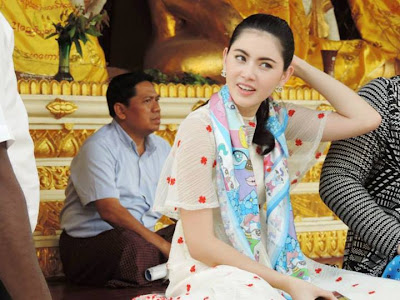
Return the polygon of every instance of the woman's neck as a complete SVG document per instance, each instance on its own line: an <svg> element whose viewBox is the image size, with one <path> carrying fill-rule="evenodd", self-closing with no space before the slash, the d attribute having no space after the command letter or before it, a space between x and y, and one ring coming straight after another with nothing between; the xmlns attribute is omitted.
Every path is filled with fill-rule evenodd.
<svg viewBox="0 0 400 300"><path fill-rule="evenodd" d="M260 105L258 105L250 107L242 107L238 105L235 103L237 108L238 108L240 115L244 118L249 118L253 119L256 114L258 110Z"/></svg>

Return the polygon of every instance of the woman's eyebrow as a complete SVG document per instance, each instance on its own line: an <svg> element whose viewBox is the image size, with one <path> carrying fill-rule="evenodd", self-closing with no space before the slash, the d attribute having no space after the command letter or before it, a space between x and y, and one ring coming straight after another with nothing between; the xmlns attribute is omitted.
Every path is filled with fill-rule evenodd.
<svg viewBox="0 0 400 300"><path fill-rule="evenodd" d="M258 59L258 60L267 61L271 61L275 63L277 62L273 59L269 57L261 57L259 58ZM246 56L250 56L245 50L239 49L234 49L234 51L237 51L242 53Z"/></svg>

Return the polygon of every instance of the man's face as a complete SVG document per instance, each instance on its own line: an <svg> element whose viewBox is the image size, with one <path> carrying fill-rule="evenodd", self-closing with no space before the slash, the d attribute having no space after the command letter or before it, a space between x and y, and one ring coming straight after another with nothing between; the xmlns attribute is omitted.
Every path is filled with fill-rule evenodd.
<svg viewBox="0 0 400 300"><path fill-rule="evenodd" d="M121 121L124 123L124 129L128 131L128 134L132 134L138 136L145 137L150 134L159 129L161 116L160 114L159 97L154 88L153 84L147 81L144 81L139 83L135 86L136 96L130 98L129 105L124 107L124 112L123 114L125 118Z"/></svg>

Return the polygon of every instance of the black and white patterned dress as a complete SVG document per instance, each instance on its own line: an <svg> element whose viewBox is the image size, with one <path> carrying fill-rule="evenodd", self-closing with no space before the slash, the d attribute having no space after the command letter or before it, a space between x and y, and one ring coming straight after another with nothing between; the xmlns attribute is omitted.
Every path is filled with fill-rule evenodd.
<svg viewBox="0 0 400 300"><path fill-rule="evenodd" d="M377 276L381 276L386 265L395 256L400 240L400 76L396 76L389 79L383 78L374 79L360 90L359 94L382 115L382 123L376 130L361 136L332 143L324 164L321 176L320 189L321 197L334 213L349 227L344 258L344 268Z"/></svg>

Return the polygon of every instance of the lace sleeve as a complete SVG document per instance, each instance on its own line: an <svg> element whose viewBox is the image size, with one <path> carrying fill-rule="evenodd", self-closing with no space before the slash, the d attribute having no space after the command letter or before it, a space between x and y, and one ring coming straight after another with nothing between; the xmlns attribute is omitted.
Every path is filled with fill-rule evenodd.
<svg viewBox="0 0 400 300"><path fill-rule="evenodd" d="M326 123L327 115L331 112L323 111L318 111L293 104L287 103L285 107L289 118L288 125L285 131L289 153L289 158L288 162L289 166L289 173L291 180L292 187L299 182L304 173L315 164L320 157L327 146L327 143L321 143L321 140Z"/></svg>
<svg viewBox="0 0 400 300"><path fill-rule="evenodd" d="M156 200L154 209L173 218L179 218L179 208L183 208L189 210L194 210L208 208L214 208L219 206L215 186L215 143L211 125L208 115L208 109L204 107L188 116L182 123L179 128L172 150L163 169L158 186L156 196Z"/></svg>

